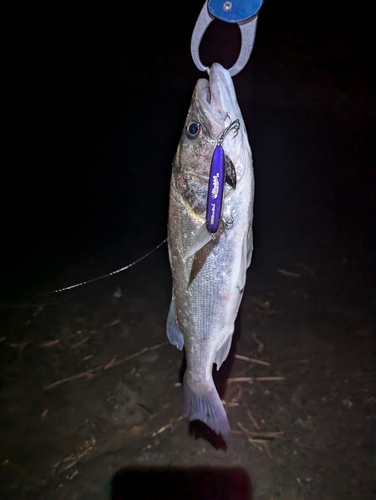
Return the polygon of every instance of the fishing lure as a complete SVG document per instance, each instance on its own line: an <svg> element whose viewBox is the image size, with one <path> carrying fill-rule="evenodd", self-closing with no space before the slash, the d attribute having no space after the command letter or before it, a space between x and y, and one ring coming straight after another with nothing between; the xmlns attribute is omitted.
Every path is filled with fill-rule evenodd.
<svg viewBox="0 0 376 500"><path fill-rule="evenodd" d="M232 188L236 188L236 172L233 164L231 160L225 153L222 145L226 136L230 131L234 131L235 138L240 128L240 123L237 118L227 127L223 131L219 137L212 158L209 177L206 216L206 227L209 233L213 234L218 231L222 213L224 185L226 181Z"/></svg>

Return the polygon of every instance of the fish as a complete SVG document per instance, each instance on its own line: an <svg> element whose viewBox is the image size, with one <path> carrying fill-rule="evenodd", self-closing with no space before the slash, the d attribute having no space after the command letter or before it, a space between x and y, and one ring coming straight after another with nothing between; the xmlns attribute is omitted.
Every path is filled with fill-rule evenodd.
<svg viewBox="0 0 376 500"><path fill-rule="evenodd" d="M212 373L214 363L218 370L228 355L231 345L235 322L241 302L246 281L246 272L251 262L253 247L252 225L253 215L254 187L253 161L245 124L239 107L233 82L229 72L218 63L214 63L208 70L208 79L200 78L196 84L179 144L173 162L170 186L168 222L168 248L172 279L172 297L166 325L167 336L171 344L181 350L185 348L187 366L183 381L184 405L184 417L190 421L201 420L216 433L226 437L231 431L228 418L213 381ZM210 185L213 164L217 161L213 152L222 147L224 160L224 174L223 190L217 231L209 225L210 211L209 201L211 194L218 195L218 181Z"/></svg>

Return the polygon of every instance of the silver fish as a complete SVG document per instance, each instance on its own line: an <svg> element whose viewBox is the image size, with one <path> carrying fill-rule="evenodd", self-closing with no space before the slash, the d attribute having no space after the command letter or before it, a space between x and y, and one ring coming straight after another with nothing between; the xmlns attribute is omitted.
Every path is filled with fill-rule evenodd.
<svg viewBox="0 0 376 500"><path fill-rule="evenodd" d="M184 395L185 417L191 420L201 420L216 432L224 436L230 433L230 426L223 406L214 384L212 376L213 363L219 369L230 350L234 327L245 285L247 268L250 264L253 249L252 230L254 187L252 156L245 127L230 74L220 64L214 63L209 70L209 80L199 79L196 85L179 145L173 163L170 191L168 230L169 254L173 280L172 300L167 321L167 335L170 342L180 350L185 346L187 365L184 381ZM229 164L229 177L236 177L236 181L229 179L224 188L221 221L218 231L211 235L206 228L206 209L209 175L213 152L224 130L235 120L239 120L240 129L226 133L222 144L226 157L226 171Z"/></svg>

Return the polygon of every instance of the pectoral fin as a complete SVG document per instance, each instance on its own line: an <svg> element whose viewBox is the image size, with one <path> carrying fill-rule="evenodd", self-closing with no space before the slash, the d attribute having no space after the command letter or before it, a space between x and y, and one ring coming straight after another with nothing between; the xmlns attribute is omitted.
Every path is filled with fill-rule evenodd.
<svg viewBox="0 0 376 500"><path fill-rule="evenodd" d="M183 260L185 260L192 256L197 252L203 248L210 240L211 242L211 234L207 231L206 226L206 224L204 223L193 238L191 245L185 255L184 254Z"/></svg>

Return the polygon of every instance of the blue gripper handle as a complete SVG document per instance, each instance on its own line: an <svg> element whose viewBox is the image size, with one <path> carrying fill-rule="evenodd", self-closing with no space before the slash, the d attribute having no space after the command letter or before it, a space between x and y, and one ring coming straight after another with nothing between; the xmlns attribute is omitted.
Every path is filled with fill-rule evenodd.
<svg viewBox="0 0 376 500"><path fill-rule="evenodd" d="M261 7L264 0L208 0L208 9L211 15L216 18L229 23L240 23L256 15Z"/></svg>

